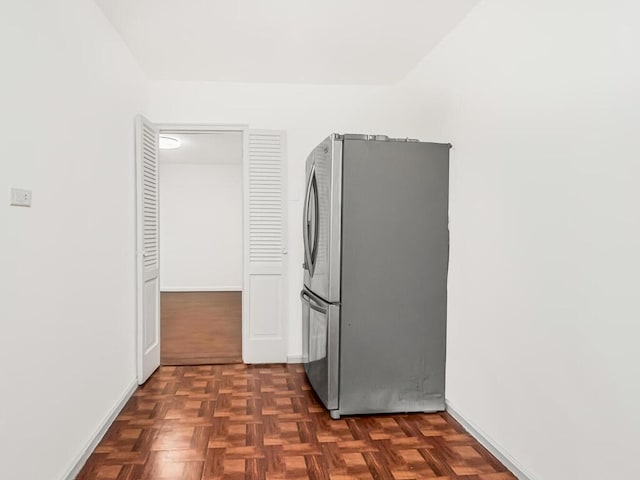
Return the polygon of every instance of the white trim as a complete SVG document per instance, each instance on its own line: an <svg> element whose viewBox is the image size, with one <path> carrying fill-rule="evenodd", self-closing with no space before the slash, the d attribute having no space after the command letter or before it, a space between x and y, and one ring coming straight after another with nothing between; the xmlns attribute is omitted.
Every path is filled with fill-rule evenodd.
<svg viewBox="0 0 640 480"><path fill-rule="evenodd" d="M76 458L71 466L63 477L66 480L74 480L86 462L106 433L108 429L129 400L133 395L138 387L137 381L133 381L127 388L124 393L99 425L95 432L88 441L80 454Z"/></svg>
<svg viewBox="0 0 640 480"><path fill-rule="evenodd" d="M158 130L163 133L176 132L184 133L195 132L205 132L228 131L244 133L248 129L248 125L244 124L184 124L162 123L156 123Z"/></svg>
<svg viewBox="0 0 640 480"><path fill-rule="evenodd" d="M248 208L249 191L250 185L249 178L249 129L248 126L243 130L242 147L242 164L243 186L242 198L243 232L243 286L250 290L249 275L249 228L250 222ZM246 360L252 356L249 351L249 331L250 293L243 290L241 311L242 313L241 317L242 352L241 352L243 363L250 363Z"/></svg>
<svg viewBox="0 0 640 480"><path fill-rule="evenodd" d="M287 363L290 364L303 363L303 355L299 354L301 355L288 355L287 358Z"/></svg>
<svg viewBox="0 0 640 480"><path fill-rule="evenodd" d="M242 291L242 286L222 286L218 287L214 286L194 287L186 286L172 286L170 287L161 287L160 290L162 292L215 292L238 291Z"/></svg>
<svg viewBox="0 0 640 480"><path fill-rule="evenodd" d="M533 476L528 472L526 472L523 466L509 453L501 446L479 428L470 421L453 406L450 401L446 399L445 402L447 412L459 423L481 444L518 478L520 480L535 480Z"/></svg>

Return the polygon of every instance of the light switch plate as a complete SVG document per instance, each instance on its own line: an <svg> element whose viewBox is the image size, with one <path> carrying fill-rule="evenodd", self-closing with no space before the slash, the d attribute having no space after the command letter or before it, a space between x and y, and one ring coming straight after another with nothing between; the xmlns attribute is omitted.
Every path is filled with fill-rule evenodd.
<svg viewBox="0 0 640 480"><path fill-rule="evenodd" d="M32 194L31 190L15 188L11 188L11 199L10 204L13 206L20 206L29 207L31 206Z"/></svg>

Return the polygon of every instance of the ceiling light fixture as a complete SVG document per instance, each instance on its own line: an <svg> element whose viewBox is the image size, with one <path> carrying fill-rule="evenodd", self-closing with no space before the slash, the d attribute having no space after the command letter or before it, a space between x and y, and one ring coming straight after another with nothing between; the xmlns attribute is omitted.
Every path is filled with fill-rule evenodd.
<svg viewBox="0 0 640 480"><path fill-rule="evenodd" d="M164 135L159 135L159 149L176 149L181 147L182 143L178 138L173 137Z"/></svg>

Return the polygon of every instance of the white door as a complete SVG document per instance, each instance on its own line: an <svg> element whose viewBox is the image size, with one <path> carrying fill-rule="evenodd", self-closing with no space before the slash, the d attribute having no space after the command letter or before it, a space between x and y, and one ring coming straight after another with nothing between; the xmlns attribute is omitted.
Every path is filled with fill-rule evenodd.
<svg viewBox="0 0 640 480"><path fill-rule="evenodd" d="M143 384L160 365L160 317L159 266L159 216L158 193L158 131L155 125L140 115L136 122L136 154L137 226L136 254L137 292L137 378L139 384Z"/></svg>
<svg viewBox="0 0 640 480"><path fill-rule="evenodd" d="M244 186L245 250L243 300L243 360L247 363L287 362L286 320L287 305L286 260L287 256L286 235L287 200L286 141L284 132L272 130L250 130L245 140L246 158Z"/></svg>

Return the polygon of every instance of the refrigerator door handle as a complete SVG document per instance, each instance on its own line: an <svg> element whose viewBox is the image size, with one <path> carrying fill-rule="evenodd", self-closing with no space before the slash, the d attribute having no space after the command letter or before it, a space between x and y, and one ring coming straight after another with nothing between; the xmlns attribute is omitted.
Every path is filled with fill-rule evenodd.
<svg viewBox="0 0 640 480"><path fill-rule="evenodd" d="M312 276L315 269L317 259L319 239L320 218L319 203L319 197L316 173L314 167L312 182L311 181L312 186L311 190L313 191L314 199L314 236L310 251L311 268Z"/></svg>
<svg viewBox="0 0 640 480"><path fill-rule="evenodd" d="M327 312L326 308L320 306L315 304L316 300L310 295L306 291L302 290L300 294L302 301L308 304L310 308L320 313L324 314L328 313Z"/></svg>
<svg viewBox="0 0 640 480"><path fill-rule="evenodd" d="M313 165L308 179L303 209L303 232L304 254L304 261L303 268L311 271L311 267L309 243L309 234L308 211L312 185L312 180L314 176L315 170L315 165Z"/></svg>

